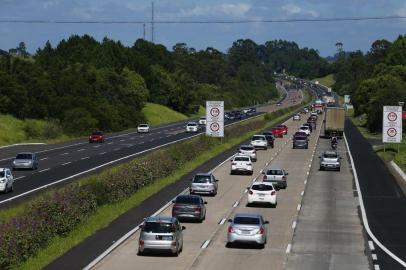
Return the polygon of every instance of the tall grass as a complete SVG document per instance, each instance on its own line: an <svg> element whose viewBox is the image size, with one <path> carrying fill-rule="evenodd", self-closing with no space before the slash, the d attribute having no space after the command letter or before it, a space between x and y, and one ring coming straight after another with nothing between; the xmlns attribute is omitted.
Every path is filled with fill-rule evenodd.
<svg viewBox="0 0 406 270"><path fill-rule="evenodd" d="M145 118L150 125L153 126L184 120L188 118L187 116L183 114L173 110L165 106L159 104L151 103L146 103L145 107L142 109L142 113L143 113Z"/></svg>

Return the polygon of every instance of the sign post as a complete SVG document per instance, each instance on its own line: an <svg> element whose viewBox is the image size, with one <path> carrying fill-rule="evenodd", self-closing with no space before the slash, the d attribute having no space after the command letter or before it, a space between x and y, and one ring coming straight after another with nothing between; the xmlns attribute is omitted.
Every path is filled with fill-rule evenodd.
<svg viewBox="0 0 406 270"><path fill-rule="evenodd" d="M206 101L206 134L207 136L216 137L224 137L224 101Z"/></svg>
<svg viewBox="0 0 406 270"><path fill-rule="evenodd" d="M401 143L402 137L402 107L400 106L384 106L383 109L383 136L382 140L384 144L387 143Z"/></svg>

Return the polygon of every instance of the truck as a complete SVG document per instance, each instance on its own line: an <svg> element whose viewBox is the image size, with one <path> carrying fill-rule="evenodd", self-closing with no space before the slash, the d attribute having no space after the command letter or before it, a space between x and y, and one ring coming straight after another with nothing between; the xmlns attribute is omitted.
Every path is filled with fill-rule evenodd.
<svg viewBox="0 0 406 270"><path fill-rule="evenodd" d="M345 112L344 108L340 107L327 107L326 110L325 114L324 127L324 136L329 138L335 133L337 137L342 137L343 135L344 130Z"/></svg>

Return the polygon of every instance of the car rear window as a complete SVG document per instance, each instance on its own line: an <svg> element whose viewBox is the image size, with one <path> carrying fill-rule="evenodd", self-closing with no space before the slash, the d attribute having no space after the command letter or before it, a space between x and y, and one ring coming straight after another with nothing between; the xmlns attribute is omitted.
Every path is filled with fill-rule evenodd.
<svg viewBox="0 0 406 270"><path fill-rule="evenodd" d="M98 136L103 134L101 133L103 132L93 132L92 135L98 135Z"/></svg>
<svg viewBox="0 0 406 270"><path fill-rule="evenodd" d="M259 218L253 217L235 217L234 220L234 224L243 224L252 225L256 225L260 224L260 222Z"/></svg>
<svg viewBox="0 0 406 270"><path fill-rule="evenodd" d="M139 127L148 127L148 125L146 124L140 124Z"/></svg>
<svg viewBox="0 0 406 270"><path fill-rule="evenodd" d="M267 175L283 175L283 171L281 170L268 170L267 173Z"/></svg>
<svg viewBox="0 0 406 270"><path fill-rule="evenodd" d="M32 159L32 154L18 154L16 157L16 159Z"/></svg>
<svg viewBox="0 0 406 270"><path fill-rule="evenodd" d="M302 136L297 136L293 139L300 141L303 140L307 140L307 138Z"/></svg>
<svg viewBox="0 0 406 270"><path fill-rule="evenodd" d="M262 136L254 136L253 135L252 140L264 140L266 139Z"/></svg>
<svg viewBox="0 0 406 270"><path fill-rule="evenodd" d="M270 191L274 190L272 185L258 184L254 185L250 188L253 190L260 191Z"/></svg>
<svg viewBox="0 0 406 270"><path fill-rule="evenodd" d="M200 175L196 175L194 178L193 182L196 183L208 183L210 180L210 176Z"/></svg>
<svg viewBox="0 0 406 270"><path fill-rule="evenodd" d="M250 151L254 150L254 147L248 146L244 146L240 147L240 149L246 151Z"/></svg>
<svg viewBox="0 0 406 270"><path fill-rule="evenodd" d="M188 126L197 126L197 124L195 123L189 123Z"/></svg>
<svg viewBox="0 0 406 270"><path fill-rule="evenodd" d="M170 233L174 231L174 226L172 223L162 222L146 222L142 228L142 231L150 233Z"/></svg>
<svg viewBox="0 0 406 270"><path fill-rule="evenodd" d="M337 158L337 155L335 154L324 154L324 157L327 158Z"/></svg>
<svg viewBox="0 0 406 270"><path fill-rule="evenodd" d="M247 157L236 157L235 156L234 161L249 161L249 158Z"/></svg>
<svg viewBox="0 0 406 270"><path fill-rule="evenodd" d="M300 127L300 130L308 130L308 127L307 126L304 126Z"/></svg>
<svg viewBox="0 0 406 270"><path fill-rule="evenodd" d="M5 175L5 172L3 171L0 172L0 176L2 179Z"/></svg>
<svg viewBox="0 0 406 270"><path fill-rule="evenodd" d="M199 197L185 196L178 196L176 199L176 203L187 204L200 204L200 200Z"/></svg>

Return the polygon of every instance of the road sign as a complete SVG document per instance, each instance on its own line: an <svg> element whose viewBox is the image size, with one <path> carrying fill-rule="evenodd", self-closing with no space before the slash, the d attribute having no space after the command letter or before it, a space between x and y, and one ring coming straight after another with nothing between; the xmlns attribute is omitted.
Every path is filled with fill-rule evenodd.
<svg viewBox="0 0 406 270"><path fill-rule="evenodd" d="M402 139L402 121L403 115L401 106L384 106L383 109L383 142L386 143L400 143Z"/></svg>
<svg viewBox="0 0 406 270"><path fill-rule="evenodd" d="M224 101L206 101L206 135L214 137L224 137Z"/></svg>

